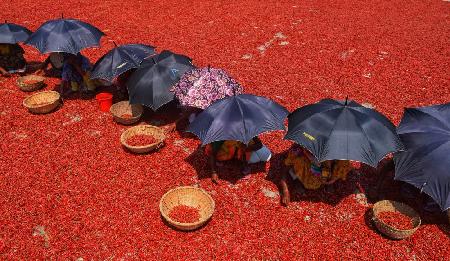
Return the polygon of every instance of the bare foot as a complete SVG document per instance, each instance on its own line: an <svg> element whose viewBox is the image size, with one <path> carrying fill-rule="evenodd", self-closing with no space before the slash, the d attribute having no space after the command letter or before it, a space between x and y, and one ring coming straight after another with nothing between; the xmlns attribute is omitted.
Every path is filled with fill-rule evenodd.
<svg viewBox="0 0 450 261"><path fill-rule="evenodd" d="M281 198L282 203L284 206L288 206L290 202L290 198L289 193L288 191L283 191L282 196L282 200Z"/></svg>
<svg viewBox="0 0 450 261"><path fill-rule="evenodd" d="M214 172L211 176L211 179L213 183L217 184L219 183L219 179L218 174Z"/></svg>

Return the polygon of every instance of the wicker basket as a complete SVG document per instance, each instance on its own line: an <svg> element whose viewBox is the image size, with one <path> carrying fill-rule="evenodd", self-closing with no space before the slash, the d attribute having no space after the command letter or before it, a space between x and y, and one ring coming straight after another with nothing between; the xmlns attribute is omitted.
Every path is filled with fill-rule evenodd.
<svg viewBox="0 0 450 261"><path fill-rule="evenodd" d="M43 114L48 113L52 111L57 108L60 102L60 95L58 92L54 91L42 91L44 92L39 92L32 95L28 97L23 100L23 106L27 108L32 113L39 114Z"/></svg>
<svg viewBox="0 0 450 261"><path fill-rule="evenodd" d="M45 82L45 77L36 75L26 75L28 76L19 77L17 81L17 84L18 86L22 91L29 92L35 91L40 89L44 87L45 85L44 80ZM35 81L34 83L28 84L27 81Z"/></svg>
<svg viewBox="0 0 450 261"><path fill-rule="evenodd" d="M211 196L204 190L196 187L188 186L183 187L178 187L171 190L164 194L160 201L160 211L163 218L172 226L180 230L187 231L196 229L202 226L210 219L213 214L215 206L215 203ZM183 223L172 220L169 216L170 211L175 207L180 205L184 205L197 208L199 209L200 219L199 221L192 223Z"/></svg>
<svg viewBox="0 0 450 261"><path fill-rule="evenodd" d="M149 125L138 125L125 130L122 134L120 138L122 145L132 152L141 154L150 152L154 150L158 149L164 145L165 135L162 129L155 126ZM127 144L127 140L133 136L138 134L146 135L150 135L154 137L157 141L155 143L143 146L132 146Z"/></svg>
<svg viewBox="0 0 450 261"><path fill-rule="evenodd" d="M115 121L121 124L126 125L134 124L134 123L138 122L143 113L143 109L142 105L136 104L129 104L129 101L122 101L117 103L116 103L111 106L110 111L112 114ZM121 116L125 114L129 114L133 117L126 118Z"/></svg>
<svg viewBox="0 0 450 261"><path fill-rule="evenodd" d="M393 239L403 239L408 237L412 235L419 227L421 223L421 219L417 212L410 207L405 204L399 202L388 200L383 200L374 204L373 209L373 220L378 230L385 235ZM407 230L400 230L388 225L378 218L378 214L382 212L399 212L412 218L414 228Z"/></svg>

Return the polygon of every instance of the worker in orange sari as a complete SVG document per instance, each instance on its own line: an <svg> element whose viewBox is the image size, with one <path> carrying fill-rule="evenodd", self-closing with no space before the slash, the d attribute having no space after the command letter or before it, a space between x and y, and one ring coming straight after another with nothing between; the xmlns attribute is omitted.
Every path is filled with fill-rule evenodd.
<svg viewBox="0 0 450 261"><path fill-rule="evenodd" d="M290 203L290 197L288 185L289 176L293 181L298 180L300 183L301 189L305 189L316 190L325 185L328 192L332 192L332 185L339 180L346 180L348 173L352 171L352 167L349 161L345 160L333 160L317 163L313 155L308 151L295 144L288 153L287 157L284 162L287 170L284 172L280 183L282 199L282 203L286 206Z"/></svg>
<svg viewBox="0 0 450 261"><path fill-rule="evenodd" d="M241 142L229 140L225 141L217 141L212 143L205 146L205 154L209 156L209 160L212 173L211 178L214 183L218 183L218 179L217 166L219 166L225 161L234 160L238 160L242 165L242 170L241 168L243 174L248 174L250 170L248 163L255 163L270 160L271 154L269 150L263 145L261 141L258 137L254 137L247 146Z"/></svg>

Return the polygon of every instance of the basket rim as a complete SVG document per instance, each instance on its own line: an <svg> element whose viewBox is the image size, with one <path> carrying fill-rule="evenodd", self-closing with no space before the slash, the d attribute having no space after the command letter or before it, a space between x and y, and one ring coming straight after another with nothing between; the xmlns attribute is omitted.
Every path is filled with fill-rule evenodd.
<svg viewBox="0 0 450 261"><path fill-rule="evenodd" d="M195 226L203 224L211 218L215 210L215 202L211 195L205 190L201 188L193 186L180 186L171 189L165 193L164 194L161 198L160 200L159 207L161 215L170 223L180 226ZM179 222L170 218L169 215L166 215L163 210L163 199L164 199L170 194L175 192L179 190L183 190L186 189L193 189L198 191L202 193L207 196L211 203L211 213L206 217L202 220L197 221L192 223L189 223Z"/></svg>
<svg viewBox="0 0 450 261"><path fill-rule="evenodd" d="M166 135L164 133L163 129L156 126L146 124L144 125L139 125L131 127L122 132L121 137L120 135L120 140L123 145L128 148L135 149L141 149L153 146L159 144L161 144L166 139ZM125 134L135 129L142 127L142 126L154 128L159 130L163 134L163 138L156 142L151 144L140 146L133 146L128 144L125 138ZM155 139L157 138L152 135Z"/></svg>
<svg viewBox="0 0 450 261"><path fill-rule="evenodd" d="M31 75L27 75L18 77L17 81L21 81L25 79L30 78L41 79L39 80L43 81L47 78L45 77L40 75L36 75L30 74Z"/></svg>
<svg viewBox="0 0 450 261"><path fill-rule="evenodd" d="M404 203L392 200L382 200L377 202L372 206L373 218L375 221L380 223L388 227L392 230L396 232L402 232L400 233L409 232L413 232L419 228L422 223L421 217L420 216L413 208L408 205ZM383 203L392 203L399 204L409 209L416 216L411 216L401 212L402 214L406 215L412 219L418 218L418 222L417 225L410 229L402 230L404 229L399 229L388 224L384 222L378 217L376 213L375 208L380 206ZM379 213L384 212L395 212L393 211L382 211Z"/></svg>
<svg viewBox="0 0 450 261"><path fill-rule="evenodd" d="M22 103L24 107L29 108L38 108L49 105L59 100L60 99L60 95L59 92L53 91L43 91L39 92L32 94L24 99ZM37 96L47 93L57 94L57 98L54 101L47 103L43 105L35 106L31 106L27 104L27 101L31 98L35 96Z"/></svg>

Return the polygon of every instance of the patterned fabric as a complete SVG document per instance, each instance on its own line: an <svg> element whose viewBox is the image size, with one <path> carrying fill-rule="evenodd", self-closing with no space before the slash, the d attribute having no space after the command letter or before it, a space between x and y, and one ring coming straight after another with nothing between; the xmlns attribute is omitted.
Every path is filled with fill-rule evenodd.
<svg viewBox="0 0 450 261"><path fill-rule="evenodd" d="M216 151L216 161L226 161L234 159L247 161L250 159L252 151L248 150L246 146L242 142L237 141L226 140L228 141L217 141L212 143L205 146L205 155L211 156ZM249 145L252 145L254 141L253 140L249 142Z"/></svg>
<svg viewBox="0 0 450 261"><path fill-rule="evenodd" d="M203 109L207 108L210 104L219 99L234 95L243 94L243 87L227 74L224 70L212 68L200 68L198 69L194 69L184 74L179 81L171 90L175 95L182 105L195 107Z"/></svg>
<svg viewBox="0 0 450 261"><path fill-rule="evenodd" d="M284 162L286 166L292 167L294 173L297 178L302 182L303 186L307 189L315 190L320 188L322 184L322 181L320 177L312 174L310 170L311 170L311 161L307 157L303 155L299 155L291 151L290 150L287 157Z"/></svg>
<svg viewBox="0 0 450 261"><path fill-rule="evenodd" d="M24 69L26 65L26 62L23 56L24 52L24 50L17 44L0 44L0 67L4 68L6 71L11 72L20 71L20 69Z"/></svg>
<svg viewBox="0 0 450 261"><path fill-rule="evenodd" d="M293 171L295 175L302 183L306 189L310 189L312 190L319 189L324 183L324 179L329 180L327 179L336 178L346 180L347 174L351 171L352 167L349 161L345 161L341 160L337 161L334 161L334 166L333 173L331 173L331 165L332 161L327 161L323 162L319 168L320 170L319 174L312 173L316 170L318 172L317 167L312 167L313 165L310 159L306 156L306 152L305 152L300 149L292 149L288 154L288 155L284 162L286 166L292 167Z"/></svg>

